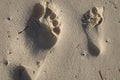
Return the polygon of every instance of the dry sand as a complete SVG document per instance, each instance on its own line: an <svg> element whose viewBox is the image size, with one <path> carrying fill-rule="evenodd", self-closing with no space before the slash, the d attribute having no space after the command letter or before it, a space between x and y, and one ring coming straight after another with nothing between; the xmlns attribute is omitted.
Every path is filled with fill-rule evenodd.
<svg viewBox="0 0 120 80"><path fill-rule="evenodd" d="M47 0L49 1L41 0L0 0L0 58L0 80L120 80L120 34L119 36L120 30L120 0Z"/></svg>

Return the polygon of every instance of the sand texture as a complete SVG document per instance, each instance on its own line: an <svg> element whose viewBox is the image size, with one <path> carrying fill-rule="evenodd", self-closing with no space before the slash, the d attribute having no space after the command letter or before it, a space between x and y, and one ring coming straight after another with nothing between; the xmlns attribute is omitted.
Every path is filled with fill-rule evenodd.
<svg viewBox="0 0 120 80"><path fill-rule="evenodd" d="M0 80L120 80L120 22L120 0L0 0Z"/></svg>

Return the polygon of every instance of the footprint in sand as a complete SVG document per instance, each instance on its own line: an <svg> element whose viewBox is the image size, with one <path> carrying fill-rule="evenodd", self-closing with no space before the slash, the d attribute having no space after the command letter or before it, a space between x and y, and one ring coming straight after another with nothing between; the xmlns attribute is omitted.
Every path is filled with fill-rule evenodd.
<svg viewBox="0 0 120 80"><path fill-rule="evenodd" d="M101 31L100 26L101 28L100 24L101 25L103 21L103 16L104 8L102 7L93 7L92 9L86 12L83 16L81 20L82 20L82 25L87 37L88 41L88 50L90 54L94 56L97 56L101 53L102 49L102 45L103 47L102 42L102 38L101 33L102 35Z"/></svg>
<svg viewBox="0 0 120 80"><path fill-rule="evenodd" d="M23 31L19 32L19 34L23 32L24 30L26 34L26 37L29 37L25 39L33 41L32 42L32 46L34 54L35 53L42 49L43 50L49 49L54 46L57 41L58 37L60 33L60 23L58 19L60 18L56 15L55 11L56 13L56 9L54 9L53 4L51 4L47 2L43 2L43 4L38 3L34 6L32 14L29 19L28 24L27 22L27 26ZM27 42L29 45L28 41Z"/></svg>
<svg viewBox="0 0 120 80"><path fill-rule="evenodd" d="M17 66L16 69L15 67L11 73L12 77L13 75L13 80L32 80L28 74L25 68L26 67L21 66Z"/></svg>

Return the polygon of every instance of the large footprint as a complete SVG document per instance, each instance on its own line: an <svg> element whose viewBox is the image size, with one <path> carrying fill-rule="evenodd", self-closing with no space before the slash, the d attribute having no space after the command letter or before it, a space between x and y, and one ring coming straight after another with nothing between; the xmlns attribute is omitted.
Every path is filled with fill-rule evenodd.
<svg viewBox="0 0 120 80"><path fill-rule="evenodd" d="M56 10L52 10L54 9L50 7L51 5L47 2L43 2L43 4L38 3L34 6L32 14L27 24L27 27L22 31L18 33L20 33L24 31L26 32L26 37L30 38L31 42L32 40L32 48L34 52L35 53L42 49L47 50L45 49L49 49L54 46L57 40L60 33L60 23L58 19L59 19L57 15L55 15L57 14L53 12ZM30 43L28 43L28 41L27 42L29 45ZM26 40L30 40L28 39Z"/></svg>
<svg viewBox="0 0 120 80"><path fill-rule="evenodd" d="M99 35L101 35L101 31L100 26L103 21L103 11L104 11L103 7L93 7L93 8L84 14L82 18L83 27L87 36L88 42L88 50L90 54L94 56L98 56L102 50L102 41L101 40L102 36Z"/></svg>

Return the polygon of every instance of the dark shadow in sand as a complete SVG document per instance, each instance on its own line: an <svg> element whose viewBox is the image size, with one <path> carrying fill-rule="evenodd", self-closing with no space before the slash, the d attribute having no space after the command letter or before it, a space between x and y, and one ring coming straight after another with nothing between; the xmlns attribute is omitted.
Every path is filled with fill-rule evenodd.
<svg viewBox="0 0 120 80"><path fill-rule="evenodd" d="M89 22L87 22L87 19L90 17L85 15L85 13L81 19L83 28L83 29L86 35L88 40L88 45L87 43L89 53L93 56L98 56L100 52L100 50L94 43L93 41L92 43L91 37L90 39L88 32L87 34L86 29L87 27ZM97 27L100 23L94 27L96 27L97 30ZM88 13L87 11L86 13ZM84 20L83 18L84 16ZM85 24L84 25L84 23L85 23Z"/></svg>
<svg viewBox="0 0 120 80"><path fill-rule="evenodd" d="M53 47L57 40L57 37L54 35L53 34L49 28L45 24L40 22L39 19L42 15L44 10L43 6L38 3L34 6L33 10L32 15L31 15L27 24L27 27L25 28L26 38L27 43L29 44L29 40L32 41L32 48L34 53L36 53L40 50L44 50L49 49L52 47ZM49 15L50 14L49 11L47 11L45 17Z"/></svg>
<svg viewBox="0 0 120 80"><path fill-rule="evenodd" d="M19 66L15 68L13 72L13 80L31 80L31 79L26 70L23 66Z"/></svg>

